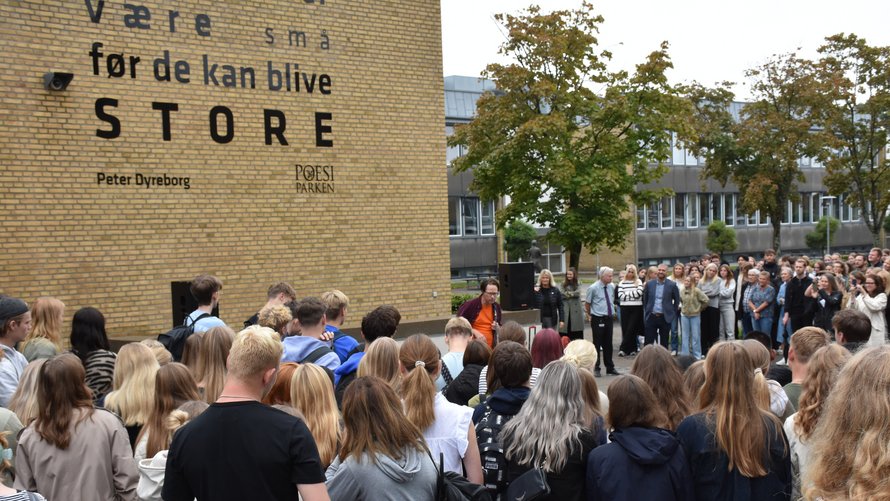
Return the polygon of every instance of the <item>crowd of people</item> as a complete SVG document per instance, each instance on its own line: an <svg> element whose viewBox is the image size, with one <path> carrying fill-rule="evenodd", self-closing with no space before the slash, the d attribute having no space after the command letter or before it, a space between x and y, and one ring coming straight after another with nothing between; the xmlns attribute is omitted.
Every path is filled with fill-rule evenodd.
<svg viewBox="0 0 890 501"><path fill-rule="evenodd" d="M738 275L712 258L674 267L669 277L665 264L639 275L632 265L617 278L609 268L584 292L573 269L560 285L546 269L535 292L547 326L531 336L521 324L506 320L498 304L498 280L482 280L479 296L465 304L445 326L445 353L424 333L394 340L402 317L393 305L380 305L361 317L360 341L340 331L349 314L349 297L337 290L299 299L293 287L282 282L269 287L265 305L236 331L212 314L224 283L214 276L198 275L190 287L199 307L185 318L188 336L124 344L115 354L110 348L102 312L83 307L72 315L68 343L64 343L65 304L51 297L29 303L0 295L0 474L0 501L48 500L226 500L230 499L439 500L445 472L493 499L593 500L880 499L890 496L890 346L885 345L886 271L870 258L864 270L848 270L846 261L777 260L768 253L761 264L739 259ZM635 356L629 374L618 374L604 393L596 384L602 365L617 375L611 356L612 322L620 318L623 333L618 356ZM584 316L592 329L594 342L583 339Z"/></svg>

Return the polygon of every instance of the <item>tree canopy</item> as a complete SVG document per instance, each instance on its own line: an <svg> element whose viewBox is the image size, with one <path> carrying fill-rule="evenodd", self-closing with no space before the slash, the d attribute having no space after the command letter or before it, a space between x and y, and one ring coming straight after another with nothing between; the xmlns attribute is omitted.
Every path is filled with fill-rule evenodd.
<svg viewBox="0 0 890 501"><path fill-rule="evenodd" d="M598 48L597 32L604 18L594 14L591 4L585 1L578 10L561 10L544 14L534 5L519 15L497 15L508 31L508 38L499 51L514 60L513 64L489 64L484 76L495 81L498 91L485 94L477 101L477 116L471 123L457 127L448 144L468 146L468 154L453 161L455 171L475 170L473 189L485 200L509 195L510 203L497 213L499 227L519 218L550 229L548 240L563 245L569 252L571 266L577 266L582 246L594 251L598 247L623 248L635 225L631 204L652 203L670 190L640 190L637 186L655 182L668 170L664 163L671 155L671 131L686 131L692 106L667 79L664 72L672 67L665 42L630 73L608 70L609 51Z"/></svg>
<svg viewBox="0 0 890 501"><path fill-rule="evenodd" d="M742 106L737 119L732 115L731 106L734 96L726 82L709 89L696 83L686 87L686 92L696 107L694 132L688 147L707 160L701 174L702 179L712 178L724 185L731 181L739 188L740 208L750 215L759 210L762 218L769 217L773 231L772 246L778 252L781 246L781 224L787 211L788 201L796 202L799 198L797 183L805 181L799 166L800 157L814 157L824 154L822 136L810 132L820 123L823 97L814 63L793 54L776 56L760 66L745 72L752 81L753 101Z"/></svg>
<svg viewBox="0 0 890 501"><path fill-rule="evenodd" d="M832 194L845 196L845 200L860 208L864 222L872 234L875 246L880 243L879 237L890 201L890 166L883 152L887 145L890 123L890 47L871 47L866 41L853 34L839 34L826 38L826 44L820 48L819 73L827 99L824 126L828 151L825 165L827 173L824 182Z"/></svg>

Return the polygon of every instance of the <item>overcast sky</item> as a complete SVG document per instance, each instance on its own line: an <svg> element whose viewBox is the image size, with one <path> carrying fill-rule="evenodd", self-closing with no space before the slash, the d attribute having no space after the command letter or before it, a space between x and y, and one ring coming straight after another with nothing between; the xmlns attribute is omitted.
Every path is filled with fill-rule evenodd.
<svg viewBox="0 0 890 501"><path fill-rule="evenodd" d="M890 3L877 0L769 0L748 0L744 3L715 0L674 0L669 2L650 0L605 0L594 3L594 10L605 18L600 30L600 47L609 49L614 55L611 68L631 70L664 40L670 43L669 51L675 67L668 75L673 82L699 81L707 86L719 81L731 81L745 84L744 71L763 62L773 54L795 51L800 47L799 54L813 58L824 37L841 32L854 33L866 39L870 45L890 45ZM506 61L496 53L504 38L504 33L492 16L496 13L517 13L533 2L521 0L441 0L444 75L478 76L488 63ZM541 0L537 3L544 11L579 8L582 0ZM736 87L737 99L746 99L747 88L740 84Z"/></svg>

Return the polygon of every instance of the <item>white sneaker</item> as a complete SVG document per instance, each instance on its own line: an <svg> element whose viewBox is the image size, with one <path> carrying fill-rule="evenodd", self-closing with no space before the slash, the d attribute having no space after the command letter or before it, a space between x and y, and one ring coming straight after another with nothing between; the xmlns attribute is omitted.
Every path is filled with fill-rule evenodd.
<svg viewBox="0 0 890 501"><path fill-rule="evenodd" d="M672 350L671 355L673 356L677 356L678 353L677 350Z"/></svg>

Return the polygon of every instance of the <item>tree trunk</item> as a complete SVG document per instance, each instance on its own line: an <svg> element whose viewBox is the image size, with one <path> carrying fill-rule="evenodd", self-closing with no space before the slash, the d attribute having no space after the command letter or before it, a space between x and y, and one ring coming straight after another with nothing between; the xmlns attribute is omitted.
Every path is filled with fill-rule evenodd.
<svg viewBox="0 0 890 501"><path fill-rule="evenodd" d="M773 231L772 236L772 247L775 251L777 255L781 255L781 217L777 218L773 216L771 219L771 223Z"/></svg>
<svg viewBox="0 0 890 501"><path fill-rule="evenodd" d="M580 255L582 251L582 247L581 243L573 243L566 248L569 254L569 267L575 268L575 270L578 270L580 259Z"/></svg>

